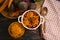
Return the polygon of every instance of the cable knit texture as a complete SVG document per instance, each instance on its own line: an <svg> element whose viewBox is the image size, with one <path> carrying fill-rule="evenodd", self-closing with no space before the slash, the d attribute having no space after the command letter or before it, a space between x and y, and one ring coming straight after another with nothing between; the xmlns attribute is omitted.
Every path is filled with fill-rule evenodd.
<svg viewBox="0 0 60 40"><path fill-rule="evenodd" d="M48 13L46 17L46 33L44 33L44 36L46 40L60 40L60 2L59 2L55 0L45 0L43 7L47 7L48 9Z"/></svg>

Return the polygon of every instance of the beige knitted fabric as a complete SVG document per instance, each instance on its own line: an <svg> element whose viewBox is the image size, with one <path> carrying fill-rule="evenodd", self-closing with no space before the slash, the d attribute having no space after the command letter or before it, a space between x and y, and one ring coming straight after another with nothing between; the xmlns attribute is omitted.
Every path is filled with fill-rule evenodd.
<svg viewBox="0 0 60 40"><path fill-rule="evenodd" d="M46 33L44 33L44 36L46 40L60 40L60 2L59 2L55 0L45 0L43 7L47 7L48 9L48 15L46 17Z"/></svg>

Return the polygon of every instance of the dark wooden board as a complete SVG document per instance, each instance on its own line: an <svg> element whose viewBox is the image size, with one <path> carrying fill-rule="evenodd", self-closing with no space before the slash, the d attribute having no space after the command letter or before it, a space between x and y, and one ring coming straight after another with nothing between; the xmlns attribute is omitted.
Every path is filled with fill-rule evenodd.
<svg viewBox="0 0 60 40"><path fill-rule="evenodd" d="M8 16L6 19L5 17L1 15L1 12L0 15L0 40L44 40L44 38L40 36L39 32L40 34L40 28L36 29L38 30L31 31L26 29L25 33L21 38L15 39L10 36L8 32L8 28L11 23L15 21L17 21L17 19L11 20L13 19L8 19ZM38 4L36 10L38 10L40 12L39 8L40 10L40 6L43 6L39 4L42 4L40 3L35 3Z"/></svg>
<svg viewBox="0 0 60 40"><path fill-rule="evenodd" d="M8 32L8 28L11 23L15 21L17 21L17 19L13 20L8 19L4 17L0 14L0 40L42 40L42 39L39 34L39 29L35 30L36 31L31 31L26 29L25 33L21 38L15 39L10 36ZM2 21L2 19L3 19L3 20Z"/></svg>

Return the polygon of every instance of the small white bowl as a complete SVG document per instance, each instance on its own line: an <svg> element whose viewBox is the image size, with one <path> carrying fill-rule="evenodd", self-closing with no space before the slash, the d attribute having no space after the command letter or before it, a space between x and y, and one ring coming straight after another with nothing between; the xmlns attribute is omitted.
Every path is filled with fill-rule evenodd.
<svg viewBox="0 0 60 40"><path fill-rule="evenodd" d="M22 16L21 14L18 18L18 22L21 23L22 23L22 24L26 29L31 30L36 30L40 25L44 23L44 17L39 14L41 13L39 13L35 10L28 10L24 12ZM30 28L26 26L25 25L23 22L23 18L26 13L30 11L33 11L37 13L39 15L40 19L40 21L38 25L34 28ZM20 20L21 18L21 22Z"/></svg>

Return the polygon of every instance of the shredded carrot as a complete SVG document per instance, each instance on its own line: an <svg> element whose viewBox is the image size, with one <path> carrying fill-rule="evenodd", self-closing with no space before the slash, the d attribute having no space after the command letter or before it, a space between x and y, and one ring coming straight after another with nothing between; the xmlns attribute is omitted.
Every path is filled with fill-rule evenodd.
<svg viewBox="0 0 60 40"><path fill-rule="evenodd" d="M13 1L14 0L9 0L8 7L8 9L11 5Z"/></svg>
<svg viewBox="0 0 60 40"><path fill-rule="evenodd" d="M40 20L39 21L39 16L37 15L38 14L32 11L30 11L26 13L23 18L24 19L23 22L26 26L30 28L34 28L38 25Z"/></svg>
<svg viewBox="0 0 60 40"><path fill-rule="evenodd" d="M24 33L25 31L23 26L21 26L23 25L18 23L18 22L12 22L14 23L10 24L10 27L9 25L8 31L11 37L16 38L17 38L21 37Z"/></svg>
<svg viewBox="0 0 60 40"><path fill-rule="evenodd" d="M5 1L1 7L0 8L0 12L3 11L8 4L8 0L5 0Z"/></svg>
<svg viewBox="0 0 60 40"><path fill-rule="evenodd" d="M2 1L4 0L0 0L0 3L4 2Z"/></svg>

